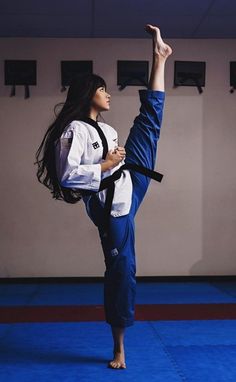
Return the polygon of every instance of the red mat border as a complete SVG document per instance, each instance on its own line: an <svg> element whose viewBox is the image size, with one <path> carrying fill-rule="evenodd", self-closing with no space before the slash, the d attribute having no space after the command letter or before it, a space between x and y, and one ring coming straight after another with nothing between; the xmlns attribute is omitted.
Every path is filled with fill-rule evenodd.
<svg viewBox="0 0 236 382"><path fill-rule="evenodd" d="M10 306L0 307L0 323L14 323L37 322L66 322L99 321L105 321L104 309L103 305L81 305L77 306L73 305L67 305L65 306ZM223 319L236 319L236 304L232 303L216 303L214 304L137 304L135 307L135 320L200 320Z"/></svg>

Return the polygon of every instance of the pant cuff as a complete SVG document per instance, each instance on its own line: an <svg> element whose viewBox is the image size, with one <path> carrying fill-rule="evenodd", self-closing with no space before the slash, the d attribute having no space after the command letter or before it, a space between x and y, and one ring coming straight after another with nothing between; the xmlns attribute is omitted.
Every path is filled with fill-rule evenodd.
<svg viewBox="0 0 236 382"><path fill-rule="evenodd" d="M139 93L140 101L147 99L159 99L164 100L165 98L165 91L156 90L150 89L139 89L138 91Z"/></svg>
<svg viewBox="0 0 236 382"><path fill-rule="evenodd" d="M133 326L134 324L134 320L120 321L111 321L106 320L107 323L112 326L119 327L126 327Z"/></svg>

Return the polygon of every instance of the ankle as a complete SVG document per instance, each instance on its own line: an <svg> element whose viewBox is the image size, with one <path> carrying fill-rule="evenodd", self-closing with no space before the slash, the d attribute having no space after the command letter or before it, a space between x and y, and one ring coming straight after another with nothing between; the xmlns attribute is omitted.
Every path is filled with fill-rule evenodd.
<svg viewBox="0 0 236 382"><path fill-rule="evenodd" d="M117 352L122 352L124 349L124 344L122 343L118 344L114 344L114 351Z"/></svg>
<svg viewBox="0 0 236 382"><path fill-rule="evenodd" d="M161 53L155 50L153 50L153 60L155 63L162 64L164 65L167 59L167 56L164 56L160 54Z"/></svg>

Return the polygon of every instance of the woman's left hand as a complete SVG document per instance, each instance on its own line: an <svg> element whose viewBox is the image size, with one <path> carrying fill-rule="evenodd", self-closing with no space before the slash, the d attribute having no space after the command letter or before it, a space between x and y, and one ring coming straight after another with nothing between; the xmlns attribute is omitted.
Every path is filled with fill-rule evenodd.
<svg viewBox="0 0 236 382"><path fill-rule="evenodd" d="M126 153L125 148L120 146L116 146L118 147L114 148L114 152L119 151L119 153L125 157Z"/></svg>

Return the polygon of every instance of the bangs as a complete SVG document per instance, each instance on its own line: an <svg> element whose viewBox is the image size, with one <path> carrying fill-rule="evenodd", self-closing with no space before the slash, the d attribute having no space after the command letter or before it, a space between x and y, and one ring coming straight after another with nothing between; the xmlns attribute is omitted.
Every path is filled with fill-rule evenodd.
<svg viewBox="0 0 236 382"><path fill-rule="evenodd" d="M107 86L105 80L104 81L101 77L99 78L98 79L98 80L96 84L96 88L103 87L105 87L105 90L107 90Z"/></svg>

